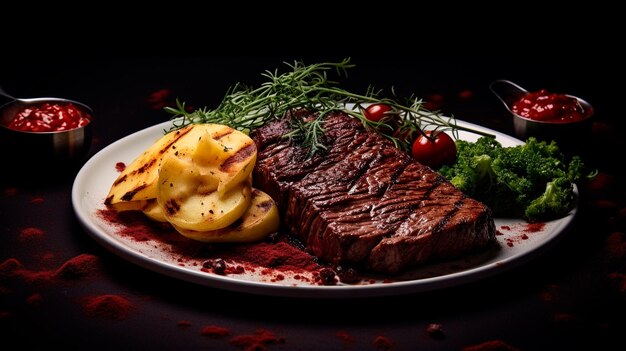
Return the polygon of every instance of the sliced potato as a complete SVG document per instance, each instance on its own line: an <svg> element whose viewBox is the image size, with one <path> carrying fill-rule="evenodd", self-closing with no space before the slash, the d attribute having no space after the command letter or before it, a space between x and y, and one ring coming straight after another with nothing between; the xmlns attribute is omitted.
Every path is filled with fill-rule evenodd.
<svg viewBox="0 0 626 351"><path fill-rule="evenodd" d="M207 130L207 136L200 139L192 156L194 163L199 167L202 174L214 176L218 178L219 182L217 190L221 196L243 181L250 175L256 161L256 146L253 140L248 136L238 131L229 128L225 129L212 131L213 135Z"/></svg>
<svg viewBox="0 0 626 351"><path fill-rule="evenodd" d="M151 219L155 221L162 222L167 222L163 208L159 205L156 199L146 200L146 206L142 210L145 215Z"/></svg>
<svg viewBox="0 0 626 351"><path fill-rule="evenodd" d="M107 204L152 199L156 198L158 173L164 159L173 154L181 155L186 150L191 153L202 173L217 178L218 192L222 195L246 179L251 172L256 160L256 147L252 139L246 135L227 126L215 124L194 124L163 136L127 167L118 177L112 186L106 200Z"/></svg>
<svg viewBox="0 0 626 351"><path fill-rule="evenodd" d="M206 242L250 242L257 241L278 230L280 224L277 206L269 195L257 189L253 189L251 202L249 207L239 220L224 228L212 231L196 231L174 226L177 231L183 235L191 239Z"/></svg>
<svg viewBox="0 0 626 351"><path fill-rule="evenodd" d="M189 157L183 157L171 155L163 161L159 173L157 195L158 204L163 208L165 217L171 224L184 229L203 231L221 229L235 222L246 210L250 203L251 185L250 177L234 186L231 190L220 196L217 190L220 179L210 174L201 174L199 167Z"/></svg>
<svg viewBox="0 0 626 351"><path fill-rule="evenodd" d="M121 202L111 204L109 203L106 204L108 208L112 209L118 212L137 210L143 210L143 208L147 205L147 201L145 200L139 200L135 201Z"/></svg>
<svg viewBox="0 0 626 351"><path fill-rule="evenodd" d="M177 131L166 134L158 140L145 151L130 164L125 169L114 182L107 196L107 203L110 204L140 200L144 200L156 198L156 181L158 177L158 170L163 158L176 152L178 148L186 147L189 148L197 144L198 137L204 133L208 125L191 125Z"/></svg>

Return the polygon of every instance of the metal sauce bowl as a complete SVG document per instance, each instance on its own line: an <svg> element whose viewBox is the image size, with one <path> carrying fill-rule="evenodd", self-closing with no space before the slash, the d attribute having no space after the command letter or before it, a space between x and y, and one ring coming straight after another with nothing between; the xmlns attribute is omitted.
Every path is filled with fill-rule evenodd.
<svg viewBox="0 0 626 351"><path fill-rule="evenodd" d="M45 132L37 132L21 131L8 128L9 122L21 111L26 107L50 103L71 103L88 113L93 118L93 110L85 104L68 99L44 97L45 98L17 99L0 106L0 144L6 159L17 167L43 170L42 167L72 166L84 159L91 145L92 135L92 119L84 126L69 130Z"/></svg>
<svg viewBox="0 0 626 351"><path fill-rule="evenodd" d="M566 152L570 151L577 152L584 146L584 139L591 134L592 118L594 114L594 110L591 104L584 100L578 97L570 95L565 95L577 100L584 112L584 119L570 122L554 121L540 121L531 119L518 115L512 111L512 105L529 92L516 84L507 80L495 80L490 85L490 89L504 105L513 118L513 124L515 136L521 140L525 140L530 137L534 137L540 140L544 140L548 142L552 140L556 141L561 150Z"/></svg>

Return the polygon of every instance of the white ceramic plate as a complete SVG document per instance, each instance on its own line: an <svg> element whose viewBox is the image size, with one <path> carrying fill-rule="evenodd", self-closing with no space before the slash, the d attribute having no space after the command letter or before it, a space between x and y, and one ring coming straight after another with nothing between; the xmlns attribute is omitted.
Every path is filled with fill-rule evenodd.
<svg viewBox="0 0 626 351"><path fill-rule="evenodd" d="M170 122L165 122L125 137L101 150L86 163L76 177L72 191L72 201L75 212L82 225L93 238L109 250L135 264L169 276L212 287L256 294L297 297L359 297L403 294L438 289L474 281L502 272L528 260L545 249L566 231L575 216L575 209L563 218L547 222L541 230L533 231L524 220L517 219L495 218L496 228L499 232L497 237L500 249L468 256L458 260L419 267L391 280L376 275L357 285L340 284L333 286L324 286L315 284L281 271L281 279L272 279L272 274L247 271L242 274L219 275L201 271L201 262L182 262L171 254L171 249L160 243L150 241L137 241L119 234L119 228L102 219L98 212L106 207L103 203L111 185L118 175L115 166L118 162L129 164L171 126ZM461 125L493 134L505 146L520 145L521 141L501 133L462 121L456 121ZM474 142L479 136L473 133L459 132L459 138Z"/></svg>

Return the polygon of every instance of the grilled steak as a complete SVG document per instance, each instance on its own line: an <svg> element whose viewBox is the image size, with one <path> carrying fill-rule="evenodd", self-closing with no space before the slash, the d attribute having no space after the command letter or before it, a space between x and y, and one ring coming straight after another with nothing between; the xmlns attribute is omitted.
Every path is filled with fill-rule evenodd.
<svg viewBox="0 0 626 351"><path fill-rule="evenodd" d="M289 118L308 118L304 112L298 112L283 119L272 122L254 131L251 135L258 148L257 162L254 172L255 185L266 192L277 201L286 226L291 233L302 241L311 253L332 264L348 264L383 273L397 273L407 268L430 260L451 258L484 246L495 238L495 228L491 212L485 205L466 196L433 170L412 160L410 156L395 148L391 142L378 134L366 131L361 122L341 113L326 115L324 122L326 152L308 158L308 150L281 137L290 130Z"/></svg>

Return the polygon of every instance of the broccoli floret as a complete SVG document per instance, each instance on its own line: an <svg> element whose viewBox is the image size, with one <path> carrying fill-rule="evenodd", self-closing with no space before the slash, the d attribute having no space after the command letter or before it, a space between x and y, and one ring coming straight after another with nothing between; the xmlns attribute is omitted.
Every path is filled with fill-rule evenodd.
<svg viewBox="0 0 626 351"><path fill-rule="evenodd" d="M562 177L564 178L557 178L547 183L545 190L540 196L532 201L525 209L525 216L528 220L533 221L552 217L564 214L569 210L573 200L573 187L569 179Z"/></svg>
<svg viewBox="0 0 626 351"><path fill-rule="evenodd" d="M457 162L453 165L444 167L439 171L458 188L468 195L489 205L496 215L523 216L529 219L557 217L567 212L572 200L572 183L581 178L584 166L579 157L573 157L569 164L554 141L549 143L531 138L523 145L512 147L503 147L494 138L482 137L475 142L457 141ZM555 201L553 194L561 194L562 202ZM551 184L548 192L545 184Z"/></svg>

